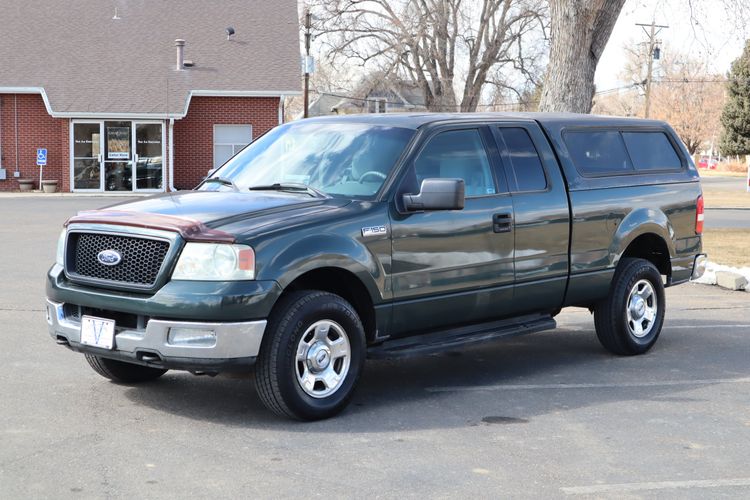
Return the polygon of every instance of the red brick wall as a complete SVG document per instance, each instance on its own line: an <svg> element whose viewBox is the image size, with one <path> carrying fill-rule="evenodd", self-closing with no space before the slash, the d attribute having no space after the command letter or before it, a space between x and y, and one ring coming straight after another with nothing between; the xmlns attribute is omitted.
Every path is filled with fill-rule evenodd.
<svg viewBox="0 0 750 500"><path fill-rule="evenodd" d="M59 191L70 192L69 120L53 118L48 114L41 96L37 94L0 94L0 139L2 143L2 168L6 169L7 180L0 182L0 191L18 190L18 182L12 175L16 168L16 152L15 107L17 101L18 131L18 165L22 178L33 178L38 189L39 169L36 165L36 148L48 148L48 163L44 170L44 179L55 179L59 181ZM213 166L213 125L218 124L252 124L253 137L257 137L278 124L278 97L193 97L191 101L187 116L175 121L174 130L175 162L175 187L185 189L193 188Z"/></svg>
<svg viewBox="0 0 750 500"><path fill-rule="evenodd" d="M188 189L196 186L213 166L213 125L218 124L251 124L254 139L278 124L279 97L192 97L186 117L174 123L174 146L175 150L174 167L175 175L174 186L179 189Z"/></svg>
<svg viewBox="0 0 750 500"><path fill-rule="evenodd" d="M44 179L56 179L60 190L67 191L69 182L69 120L52 118L47 112L41 94L0 94L0 139L2 143L2 168L6 169L6 180L0 180L0 191L10 191L18 189L17 179L13 176L17 162L22 178L33 178L38 189L39 169L36 165L36 148L48 148L47 165L44 169ZM18 158L16 158L16 130L15 126L16 106L17 104L18 134Z"/></svg>

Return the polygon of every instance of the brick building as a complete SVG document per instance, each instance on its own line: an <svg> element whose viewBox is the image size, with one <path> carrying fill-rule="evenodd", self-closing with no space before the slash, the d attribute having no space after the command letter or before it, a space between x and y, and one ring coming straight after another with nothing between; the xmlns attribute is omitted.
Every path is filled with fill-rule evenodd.
<svg viewBox="0 0 750 500"><path fill-rule="evenodd" d="M194 187L209 171L282 120L284 97L300 93L298 24L296 0L222 0L208 3L194 0L148 2L85 0L70 2L44 0L40 2L17 2L3 10L0 34L0 191L18 190L18 179L31 178L38 188L37 148L47 149L47 164L42 171L44 180L57 180L60 191L91 192L156 192Z"/></svg>

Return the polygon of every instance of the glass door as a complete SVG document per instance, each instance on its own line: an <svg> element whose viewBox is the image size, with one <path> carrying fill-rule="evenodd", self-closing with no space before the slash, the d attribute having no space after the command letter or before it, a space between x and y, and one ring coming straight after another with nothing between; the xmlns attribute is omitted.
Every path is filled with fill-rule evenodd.
<svg viewBox="0 0 750 500"><path fill-rule="evenodd" d="M135 155L135 189L139 191L161 191L163 184L163 123L135 123L134 145Z"/></svg>
<svg viewBox="0 0 750 500"><path fill-rule="evenodd" d="M133 165L131 136L132 132L132 121L104 121L104 148L105 152L103 178L105 191L133 191Z"/></svg>
<svg viewBox="0 0 750 500"><path fill-rule="evenodd" d="M73 124L72 142L73 160L72 185L74 191L89 190L99 192L102 188L101 166L102 158L101 150L102 146L102 122L78 122Z"/></svg>

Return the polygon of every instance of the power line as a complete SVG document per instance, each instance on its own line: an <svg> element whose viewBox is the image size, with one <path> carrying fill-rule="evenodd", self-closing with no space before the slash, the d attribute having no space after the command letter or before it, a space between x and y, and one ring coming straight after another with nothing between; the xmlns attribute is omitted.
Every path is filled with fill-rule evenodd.
<svg viewBox="0 0 750 500"><path fill-rule="evenodd" d="M670 26L662 25L656 25L654 20L650 24L636 23L636 25L641 27L648 37L648 65L645 92L645 118L649 118L650 106L651 87L653 75L653 61L659 58L659 50L658 46L659 42L656 37L662 30L667 28ZM650 30L645 30L647 26Z"/></svg>

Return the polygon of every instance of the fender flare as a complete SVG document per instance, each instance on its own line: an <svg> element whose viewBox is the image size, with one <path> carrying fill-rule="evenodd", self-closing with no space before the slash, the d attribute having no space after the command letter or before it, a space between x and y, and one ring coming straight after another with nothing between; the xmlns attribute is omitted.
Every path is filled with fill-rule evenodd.
<svg viewBox="0 0 750 500"><path fill-rule="evenodd" d="M268 261L267 267L274 270L275 279L284 290L296 279L310 271L323 268L335 268L350 272L363 283L369 294L373 304L382 303L386 297L386 275L380 263L365 245L351 238L331 233L324 233L304 237L285 248ZM315 252L311 255L310 248L314 248Z"/></svg>
<svg viewBox="0 0 750 500"><path fill-rule="evenodd" d="M615 267L630 244L637 238L643 235L652 234L661 239L665 244L668 250L670 259L676 255L674 237L674 230L668 218L662 211L651 208L640 208L632 211L622 220L615 231L609 251L610 266Z"/></svg>

